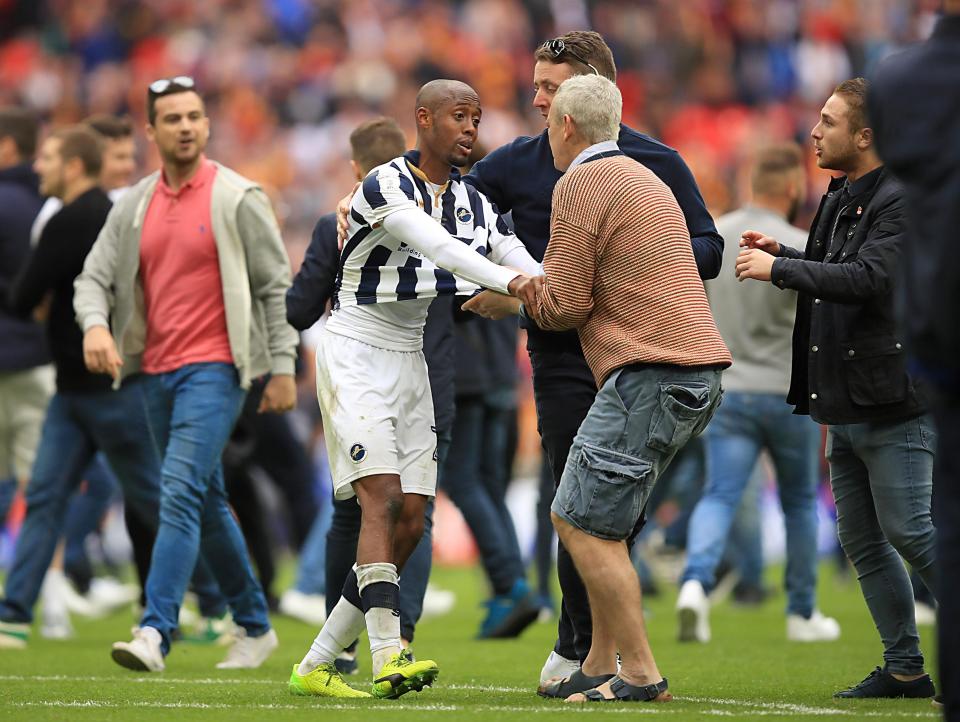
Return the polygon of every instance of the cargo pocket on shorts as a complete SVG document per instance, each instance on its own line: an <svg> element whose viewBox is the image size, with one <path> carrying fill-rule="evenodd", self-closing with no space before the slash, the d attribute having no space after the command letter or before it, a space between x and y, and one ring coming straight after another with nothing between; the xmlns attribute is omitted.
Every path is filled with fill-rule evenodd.
<svg viewBox="0 0 960 722"><path fill-rule="evenodd" d="M695 434L703 430L704 422L707 417L705 413L710 405L710 386L702 382L674 382L660 383L657 407L652 415L647 442L648 446L665 454L679 449Z"/></svg>
<svg viewBox="0 0 960 722"><path fill-rule="evenodd" d="M581 448L577 462L578 491L573 489L565 501L566 510L573 520L583 529L609 539L626 539L633 531L651 487L652 464L647 460L585 443Z"/></svg>

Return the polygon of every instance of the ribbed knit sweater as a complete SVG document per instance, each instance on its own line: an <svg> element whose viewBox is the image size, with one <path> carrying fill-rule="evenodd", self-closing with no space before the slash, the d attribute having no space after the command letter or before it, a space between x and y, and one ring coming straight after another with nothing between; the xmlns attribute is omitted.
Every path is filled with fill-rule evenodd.
<svg viewBox="0 0 960 722"><path fill-rule="evenodd" d="M536 313L540 327L555 330L577 327L585 356L599 386L615 369L634 363L667 364L682 366L731 365L731 357L717 329L696 266L684 217L672 192L652 171L624 155L585 161L568 172L555 186L552 204L551 233L543 263L546 280Z"/></svg>

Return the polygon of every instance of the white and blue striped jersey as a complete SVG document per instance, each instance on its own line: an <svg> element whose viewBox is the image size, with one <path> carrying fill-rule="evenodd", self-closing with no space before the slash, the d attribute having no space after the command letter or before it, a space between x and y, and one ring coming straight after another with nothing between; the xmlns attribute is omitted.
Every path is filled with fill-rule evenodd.
<svg viewBox="0 0 960 722"><path fill-rule="evenodd" d="M439 186L430 182L417 166L419 152L411 151L369 172L352 201L347 239L342 250L333 311L327 326L328 330L373 345L396 350L416 350L422 347L422 330L429 304L437 295L472 294L478 286L440 267L415 248L389 233L384 227L383 220L395 212L419 208L456 240L494 263L508 263L529 270L538 266L499 215L493 203L473 187L461 182L459 173L453 168L448 182Z"/></svg>

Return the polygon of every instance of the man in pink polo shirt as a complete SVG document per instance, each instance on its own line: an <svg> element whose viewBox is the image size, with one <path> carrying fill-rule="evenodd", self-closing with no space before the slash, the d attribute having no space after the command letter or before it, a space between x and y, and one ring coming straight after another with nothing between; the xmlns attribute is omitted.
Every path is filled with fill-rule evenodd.
<svg viewBox="0 0 960 722"><path fill-rule="evenodd" d="M120 378L141 372L151 432L163 460L160 522L146 587L147 607L132 641L114 643L112 657L120 665L134 670L161 671L177 622L179 607L199 553L217 577L241 633L219 668L257 668L277 646L264 595L253 573L240 530L227 505L220 458L253 377L271 374L258 409L278 413L294 407L294 361L298 335L286 322L284 296L290 281L289 265L268 199L257 185L204 156L210 123L192 79L183 76L155 81L148 90L148 137L159 150L163 168L135 185L113 208L75 284L74 308L84 333L84 355L88 368Z"/></svg>

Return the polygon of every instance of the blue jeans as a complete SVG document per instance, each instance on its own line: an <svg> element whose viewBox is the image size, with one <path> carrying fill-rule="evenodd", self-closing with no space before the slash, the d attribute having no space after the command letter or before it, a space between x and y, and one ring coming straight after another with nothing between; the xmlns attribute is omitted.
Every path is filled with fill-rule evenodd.
<svg viewBox="0 0 960 722"><path fill-rule="evenodd" d="M252 637L263 636L270 628L266 599L251 567L241 530L227 504L221 457L244 400L245 392L239 385L235 367L222 363L200 363L187 365L168 373L145 376L145 398L151 434L158 454L162 456L160 518L146 590L147 606L140 625L155 627L162 635L162 652L168 653L172 632L176 629L180 604L201 551L231 609L235 621Z"/></svg>
<svg viewBox="0 0 960 722"><path fill-rule="evenodd" d="M14 561L6 582L6 597L0 604L0 621L29 623L44 577L63 529L69 499L98 450L102 450L122 484L126 502L146 518L156 518L159 493L159 458L149 439L149 431L143 408L143 379L133 378L124 383L120 390L91 393L56 393L50 402L31 479L26 492L27 514L17 543Z"/></svg>
<svg viewBox="0 0 960 722"><path fill-rule="evenodd" d="M505 499L509 476L507 465L507 445L510 415L516 413L515 405L503 402L502 395L495 393L457 396L452 442L442 476L442 488L461 512L477 543L482 563L495 595L509 594L516 580L525 578L525 571L513 523ZM514 392L511 387L508 398L513 399Z"/></svg>
<svg viewBox="0 0 960 722"><path fill-rule="evenodd" d="M308 535L301 548L296 579L294 588L303 594L322 595L326 593L325 559L326 555L327 537L333 518L332 485L329 466L324 453L315 455L319 457L315 465L320 491L317 496L320 501L317 512Z"/></svg>
<svg viewBox="0 0 960 722"><path fill-rule="evenodd" d="M98 454L84 472L85 488L83 492L74 494L70 502L64 527L64 570L81 593L86 593L93 577L93 569L86 551L86 540L89 534L97 530L112 501L119 491L119 482L110 470L102 454Z"/></svg>
<svg viewBox="0 0 960 722"><path fill-rule="evenodd" d="M932 419L926 415L905 421L829 426L826 453L830 466L831 484L836 502L838 531L842 548L855 567L863 594L884 646L884 658L889 672L906 675L920 674L925 667L915 623L913 590L901 557L918 573L935 597L939 596L939 582L935 567L936 536L931 517L931 502L936 435Z"/></svg>
<svg viewBox="0 0 960 722"><path fill-rule="evenodd" d="M688 559L681 581L698 580L709 590L715 583L715 571L728 540L732 523L761 451L767 448L774 464L786 528L786 558L785 583L788 613L809 617L814 609L817 566L817 517L816 494L819 435L819 427L807 417L795 415L779 394L726 392L724 401L707 430L707 486L692 515L688 543Z"/></svg>

